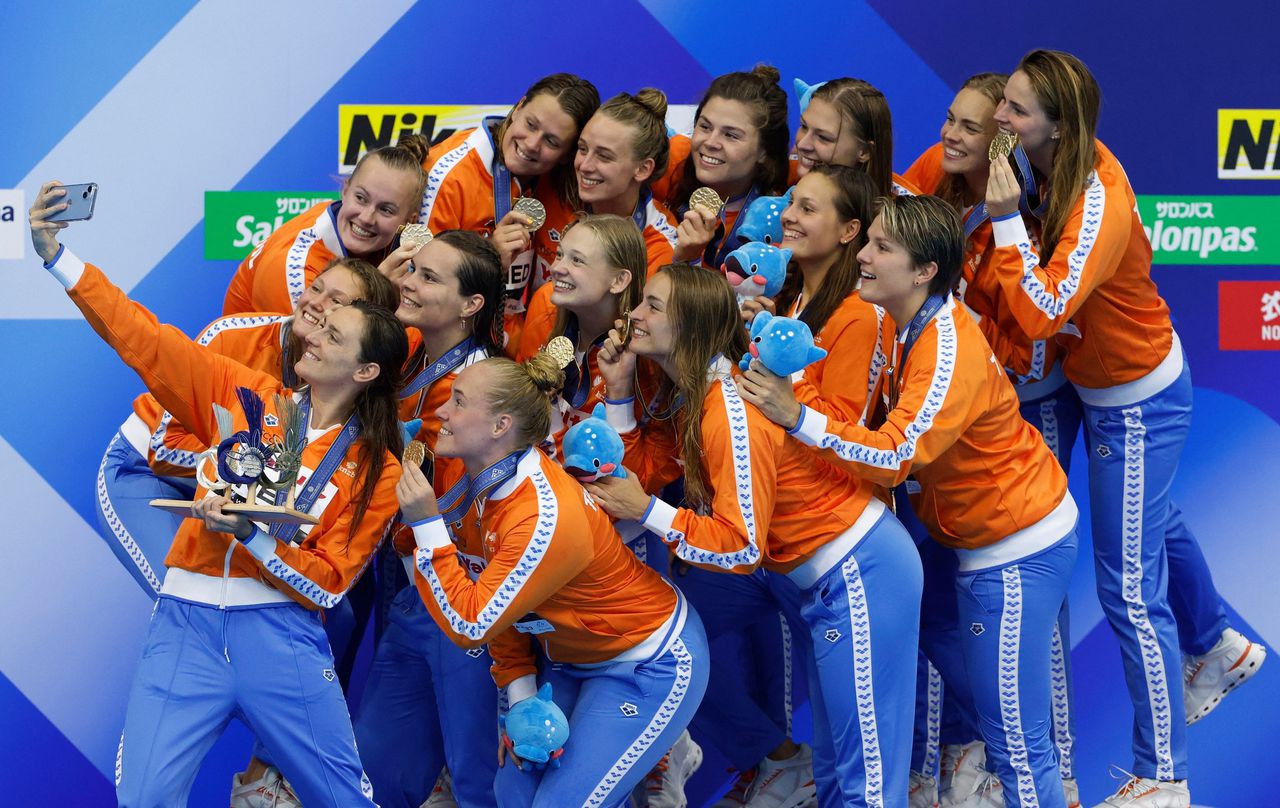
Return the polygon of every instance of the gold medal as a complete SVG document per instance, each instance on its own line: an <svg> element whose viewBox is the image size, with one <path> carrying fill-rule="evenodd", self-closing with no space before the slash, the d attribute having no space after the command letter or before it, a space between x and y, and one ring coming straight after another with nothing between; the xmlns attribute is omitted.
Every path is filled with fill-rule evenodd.
<svg viewBox="0 0 1280 808"><path fill-rule="evenodd" d="M1017 135L1000 129L991 142L988 153L989 160L993 161L1006 158L1011 155L1017 143Z"/></svg>
<svg viewBox="0 0 1280 808"><path fill-rule="evenodd" d="M421 466L426 457L426 449L425 444L417 440L412 440L406 446L402 458L402 466Z"/></svg>
<svg viewBox="0 0 1280 808"><path fill-rule="evenodd" d="M514 205L513 211L526 215L531 221L527 228L532 234L542 227L546 220L546 211L542 203L536 199L527 197L520 197Z"/></svg>
<svg viewBox="0 0 1280 808"><path fill-rule="evenodd" d="M720 214L725 204L714 190L704 186L694 190L689 199L689 204L691 208L695 206L704 208L711 211L712 215L718 217Z"/></svg>
<svg viewBox="0 0 1280 808"><path fill-rule="evenodd" d="M428 243L433 239L433 235L425 224L406 224L401 226L396 230L400 236L401 244L411 244L421 247Z"/></svg>
<svg viewBox="0 0 1280 808"><path fill-rule="evenodd" d="M562 369L574 361L575 355L574 345L567 337L557 336L548 342L542 350L556 362L558 367Z"/></svg>

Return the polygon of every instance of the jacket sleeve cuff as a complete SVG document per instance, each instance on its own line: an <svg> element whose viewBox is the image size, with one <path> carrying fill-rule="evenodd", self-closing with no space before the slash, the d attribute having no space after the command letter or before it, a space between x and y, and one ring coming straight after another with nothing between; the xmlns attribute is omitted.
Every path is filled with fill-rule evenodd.
<svg viewBox="0 0 1280 808"><path fill-rule="evenodd" d="M413 531L415 542L418 548L433 552L453 545L448 530L441 517L437 515L411 525Z"/></svg>
<svg viewBox="0 0 1280 808"><path fill-rule="evenodd" d="M648 508L643 516L641 521L645 528L655 533L659 536L665 536L671 531L678 512L676 508L655 496L651 496Z"/></svg>
<svg viewBox="0 0 1280 808"><path fill-rule="evenodd" d="M622 400L605 400L606 422L621 434L628 433L636 429L638 425L634 413L634 397Z"/></svg>
<svg viewBox="0 0 1280 808"><path fill-rule="evenodd" d="M826 434L827 418L824 414L803 405L801 415L795 427L788 432L805 444L811 446L817 446L822 436Z"/></svg>
<svg viewBox="0 0 1280 808"><path fill-rule="evenodd" d="M255 525L251 534L243 543L248 550L260 561L265 562L276 556L276 539L260 529Z"/></svg>
<svg viewBox="0 0 1280 808"><path fill-rule="evenodd" d="M536 674L527 674L510 682L506 687L506 694L509 708L522 701L532 697L537 693L537 687Z"/></svg>
<svg viewBox="0 0 1280 808"><path fill-rule="evenodd" d="M992 223L994 239L997 247L1006 247L1029 241L1029 237L1024 223L1020 214L1012 214L1007 218L993 219Z"/></svg>
<svg viewBox="0 0 1280 808"><path fill-rule="evenodd" d="M84 262L70 252L66 250L65 245L60 244L59 249L53 260L44 264L45 268L67 289L74 287L83 274L85 267Z"/></svg>

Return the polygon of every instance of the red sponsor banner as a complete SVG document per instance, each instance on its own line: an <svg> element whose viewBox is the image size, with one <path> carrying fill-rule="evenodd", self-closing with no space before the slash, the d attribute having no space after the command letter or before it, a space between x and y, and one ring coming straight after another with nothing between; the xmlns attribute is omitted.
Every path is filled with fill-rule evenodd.
<svg viewBox="0 0 1280 808"><path fill-rule="evenodd" d="M1219 350L1280 350L1280 280L1274 281L1219 281Z"/></svg>

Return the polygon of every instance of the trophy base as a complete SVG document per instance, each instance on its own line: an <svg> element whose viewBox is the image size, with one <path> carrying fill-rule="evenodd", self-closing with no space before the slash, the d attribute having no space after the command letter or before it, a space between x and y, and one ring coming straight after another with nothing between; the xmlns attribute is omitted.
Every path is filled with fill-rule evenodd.
<svg viewBox="0 0 1280 808"><path fill-rule="evenodd" d="M252 521L291 524L317 524L319 520L310 514L289 507L277 505L240 503L223 506L223 512L244 515ZM155 499L150 501L149 506L180 516L191 517L191 510L194 500Z"/></svg>

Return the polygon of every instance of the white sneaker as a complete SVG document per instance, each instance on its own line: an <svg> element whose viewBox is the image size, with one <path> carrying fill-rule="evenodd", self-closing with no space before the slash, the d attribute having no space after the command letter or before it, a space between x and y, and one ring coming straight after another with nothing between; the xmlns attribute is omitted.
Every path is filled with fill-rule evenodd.
<svg viewBox="0 0 1280 808"><path fill-rule="evenodd" d="M759 765L757 778L748 799L747 808L802 808L815 805L817 792L812 763L812 748L806 744L801 744L797 754L788 759L777 761L766 758Z"/></svg>
<svg viewBox="0 0 1280 808"><path fill-rule="evenodd" d="M909 808L939 808L938 795L938 783L934 777L911 770L909 774Z"/></svg>
<svg viewBox="0 0 1280 808"><path fill-rule="evenodd" d="M1227 627L1217 643L1205 655L1184 657L1184 702L1187 725L1194 724L1209 714L1229 692L1252 677L1260 668L1266 658L1266 648L1259 643L1252 642L1235 630Z"/></svg>
<svg viewBox="0 0 1280 808"><path fill-rule="evenodd" d="M955 804L963 808L1004 808L1005 804L1003 796L1003 786L998 776L991 772L987 772L979 782L975 791L962 801Z"/></svg>
<svg viewBox="0 0 1280 808"><path fill-rule="evenodd" d="M1066 808L1081 808L1078 781L1074 778L1063 779L1064 793Z"/></svg>
<svg viewBox="0 0 1280 808"><path fill-rule="evenodd" d="M247 783L242 782L243 773L236 773L233 777L230 808L301 808L301 803L280 771L271 765L258 780Z"/></svg>
<svg viewBox="0 0 1280 808"><path fill-rule="evenodd" d="M947 786L940 794L940 804L948 808L961 805L971 796L976 793L986 779L988 773L985 767L985 745L980 739L963 745L957 749L952 746L944 747L943 763L950 763L943 779Z"/></svg>
<svg viewBox="0 0 1280 808"><path fill-rule="evenodd" d="M1114 794L1094 808L1189 808L1190 804L1189 790L1185 780L1175 781L1163 781L1129 775L1129 780Z"/></svg>
<svg viewBox="0 0 1280 808"><path fill-rule="evenodd" d="M723 797L711 806L711 808L741 808L746 805L758 776L758 769L750 769L739 774L733 785Z"/></svg>
<svg viewBox="0 0 1280 808"><path fill-rule="evenodd" d="M429 797L423 802L419 808L459 808L452 791L452 779L448 768L443 768Z"/></svg>
<svg viewBox="0 0 1280 808"><path fill-rule="evenodd" d="M667 753L633 792L634 802L643 808L685 808L687 800L684 790L685 784L701 765L703 758L703 751L686 730L680 735Z"/></svg>

